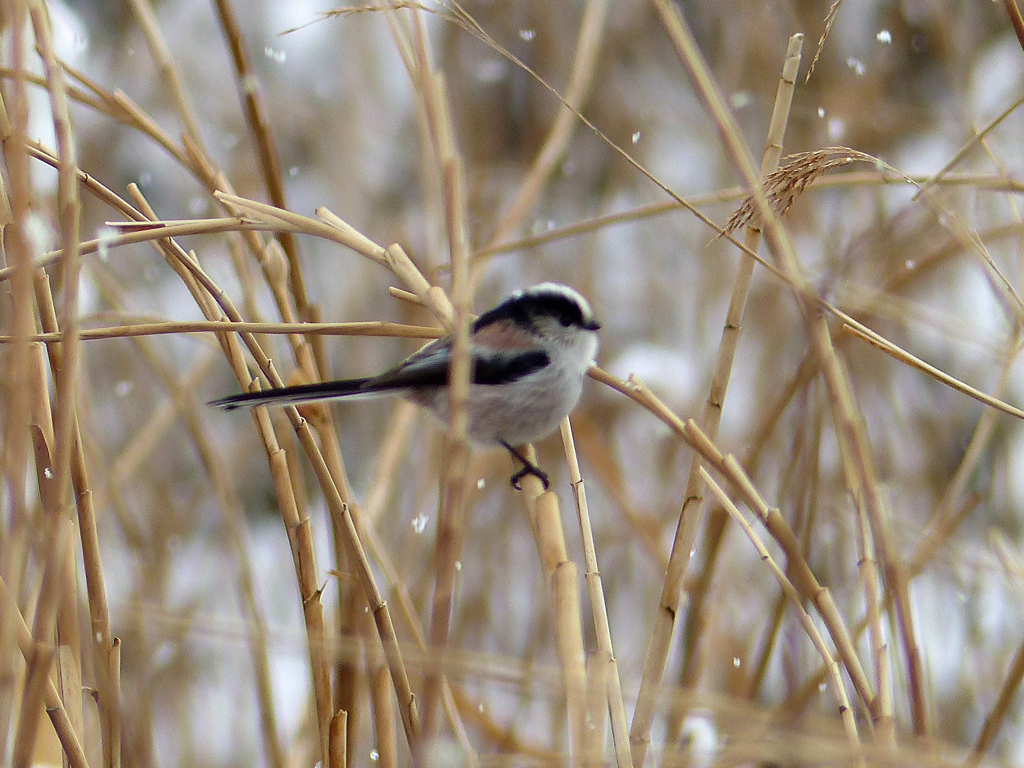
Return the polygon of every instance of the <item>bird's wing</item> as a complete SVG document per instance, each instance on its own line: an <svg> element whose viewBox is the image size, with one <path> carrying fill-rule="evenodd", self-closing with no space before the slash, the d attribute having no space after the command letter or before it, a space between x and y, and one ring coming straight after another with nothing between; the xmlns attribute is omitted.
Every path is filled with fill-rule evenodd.
<svg viewBox="0 0 1024 768"><path fill-rule="evenodd" d="M370 390L402 389L412 387L435 386L443 386L447 383L450 352L450 338L441 338L430 343L411 355L393 368L367 380L363 389Z"/></svg>
<svg viewBox="0 0 1024 768"><path fill-rule="evenodd" d="M473 383L481 385L499 385L514 382L549 365L551 359L543 349L534 349L512 353L477 353L473 374Z"/></svg>
<svg viewBox="0 0 1024 768"><path fill-rule="evenodd" d="M407 388L426 386L446 386L449 376L450 348L449 344L431 344L404 361L396 368L368 380L363 386L364 390ZM543 349L505 351L499 352L474 345L472 352L474 359L472 383L480 385L499 385L513 382L548 365L551 359Z"/></svg>

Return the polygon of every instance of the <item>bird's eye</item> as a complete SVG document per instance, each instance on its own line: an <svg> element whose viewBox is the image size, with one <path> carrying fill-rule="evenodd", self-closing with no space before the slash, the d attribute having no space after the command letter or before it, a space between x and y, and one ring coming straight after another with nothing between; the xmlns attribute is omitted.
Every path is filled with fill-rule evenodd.
<svg viewBox="0 0 1024 768"><path fill-rule="evenodd" d="M544 296L537 307L539 315L547 315L554 319L562 326L567 328L574 325L579 326L583 324L582 311L578 303L560 295Z"/></svg>

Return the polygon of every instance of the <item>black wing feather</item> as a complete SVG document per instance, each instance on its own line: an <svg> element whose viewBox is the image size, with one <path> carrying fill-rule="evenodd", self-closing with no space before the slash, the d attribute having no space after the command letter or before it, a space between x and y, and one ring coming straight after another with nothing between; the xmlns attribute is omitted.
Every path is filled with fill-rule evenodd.
<svg viewBox="0 0 1024 768"><path fill-rule="evenodd" d="M546 352L540 349L518 352L514 355L504 354L496 354L477 357L473 373L473 383L480 385L498 385L513 382L549 365L550 359Z"/></svg>
<svg viewBox="0 0 1024 768"><path fill-rule="evenodd" d="M426 386L446 386L449 378L450 346L447 338L426 347L405 360L394 369L367 380L364 386L368 389L387 388L393 389ZM513 382L549 364L551 359L544 350L517 350L512 354L492 351L477 347L474 351L476 359L472 375L472 383L487 386Z"/></svg>

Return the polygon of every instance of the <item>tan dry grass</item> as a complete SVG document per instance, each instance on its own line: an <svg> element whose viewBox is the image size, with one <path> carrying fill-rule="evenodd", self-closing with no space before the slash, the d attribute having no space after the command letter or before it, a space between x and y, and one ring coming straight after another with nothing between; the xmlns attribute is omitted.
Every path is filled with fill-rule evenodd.
<svg viewBox="0 0 1024 768"><path fill-rule="evenodd" d="M785 145L828 146L807 120L809 105L846 85L834 46L845 16L830 10L813 80L798 84L802 39L779 18L760 24L706 10L688 19L660 0L648 11L592 0L577 10L532 3L512 20L484 5L356 7L293 35L335 24L359 50L334 52L337 69L380 54L368 40L388 41L410 87L406 113L416 131L374 158L414 154L415 191L362 161L360 126L388 127L360 115L386 92L369 64L338 87L348 103L326 123L288 119L309 105L276 88L262 89L254 19L220 0L214 14L229 56L195 80L186 43L142 0L125 30L147 54L132 95L58 58L44 2L4 5L10 40L1 141L5 160L2 455L6 536L0 542L0 749L27 766L48 727L75 768L162 763L456 765L765 763L935 766L1012 755L1023 666L1013 605L990 617L959 594L1020 601L1016 475L1020 388L1012 382L1021 321L1018 183L977 160L979 147L1001 165L1000 127L1017 117L1012 107L966 138L939 173L913 178L919 197L894 202L885 189L911 180L899 167L836 173L932 128L924 119L895 126L882 138L870 123L893 98L872 69L847 135L876 137L876 147L810 149L773 172ZM469 313L527 275L571 281L590 295L606 322L602 358L612 365L642 342L683 357L711 385L654 391L595 368L587 403L562 430L569 481L547 494L532 477L517 499L496 456L468 453L462 408L469 367L455 365L452 418L440 445L413 409L290 408L227 420L203 405L230 384L213 376L222 357L242 388L351 373L387 357L352 345L336 366L328 336L426 338L454 329L463 364ZM703 149L722 169L719 190L673 190L676 173L641 137L705 130ZM315 219L292 205L284 154L294 157L297 136L314 156L308 178L331 178L343 207L317 198ZM743 110L725 98L741 87L775 108L759 171L752 167ZM959 355L957 295L1004 321L975 342L984 364ZM128 186L113 135L148 141L141 164L162 162L167 177ZM960 676L943 665L940 654L957 630L968 636ZM676 55L695 86L692 100L675 72L660 93L647 88ZM937 49L943 66L967 68L977 52L967 45ZM29 140L29 115L52 123L55 147ZM700 208L739 201L735 216L720 230ZM760 63L737 70L709 44L718 34L732 41L727 55ZM924 222L916 240L893 235L905 210ZM207 106L234 88L242 106L237 118ZM923 594L938 594L949 636L937 631ZM209 136L223 128L243 135L226 154ZM301 684L277 671L285 658L302 658ZM932 315L941 339L915 354ZM29 171L33 163L57 169L55 187ZM514 85L515 96L492 99L492 82ZM43 247L31 228L42 218L52 231ZM739 268L730 272L725 240L739 247ZM995 33L950 12L950 25ZM188 196L210 215L184 217ZM649 182L670 201L644 199ZM579 537L561 513L576 508ZM983 288L956 291L966 274ZM544 466L562 463L541 445Z"/></svg>

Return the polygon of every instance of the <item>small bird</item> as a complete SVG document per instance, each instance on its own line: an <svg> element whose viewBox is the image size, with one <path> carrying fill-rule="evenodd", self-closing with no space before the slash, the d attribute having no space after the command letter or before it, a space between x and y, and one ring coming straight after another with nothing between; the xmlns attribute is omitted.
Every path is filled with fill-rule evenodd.
<svg viewBox="0 0 1024 768"><path fill-rule="evenodd" d="M524 476L535 475L547 490L549 484L547 475L514 447L540 439L552 433L577 404L581 396L583 380L597 352L599 326L585 297L565 285L547 282L516 292L471 323L471 377L468 402L468 439L478 446L503 446L523 466L509 480L517 491ZM286 387L230 396L209 403L225 410L263 405L280 405L390 393L397 394L428 409L442 424L447 421L449 368L453 339L448 336L432 341L394 367L376 376Z"/></svg>

